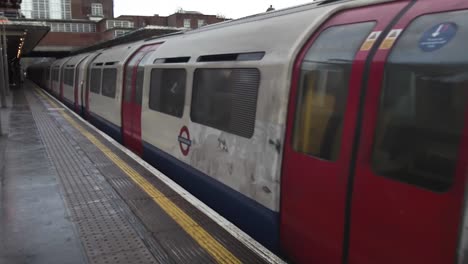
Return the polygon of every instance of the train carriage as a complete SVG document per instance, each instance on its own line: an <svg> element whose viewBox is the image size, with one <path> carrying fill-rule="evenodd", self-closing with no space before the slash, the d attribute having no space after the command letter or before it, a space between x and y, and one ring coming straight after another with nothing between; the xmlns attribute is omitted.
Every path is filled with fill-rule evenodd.
<svg viewBox="0 0 468 264"><path fill-rule="evenodd" d="M138 43L130 46L126 45L122 45L98 51L88 63L87 71L88 77L86 80L85 95L85 113L92 123L118 141L122 142L122 135L121 131L122 125L122 119L121 115L122 111L122 90L125 80L125 64L139 46ZM133 79L129 79L128 82L133 82Z"/></svg>
<svg viewBox="0 0 468 264"><path fill-rule="evenodd" d="M67 61L71 59L69 58L62 58L53 62L50 69L51 73L50 74L50 92L54 95L60 98L62 98L63 94L61 93L63 92L64 66Z"/></svg>
<svg viewBox="0 0 468 264"><path fill-rule="evenodd" d="M80 83L83 76L80 76L80 66L82 63L86 63L86 59L91 55L88 53L84 53L72 57L64 64L62 72L63 79L62 86L62 97L61 99L68 107L77 111L81 108L78 107L82 104L79 99L79 95L81 91Z"/></svg>
<svg viewBox="0 0 468 264"><path fill-rule="evenodd" d="M411 1L358 0L354 1L323 1L213 25L175 35L149 39L58 60L51 67L50 80L36 80L39 84L50 83L52 93L72 107L85 106L83 113L94 124L142 157L263 244L298 263L466 263L467 245L465 195L468 149L467 111L468 57L465 48L468 37L468 2L460 0L441 1L429 0ZM73 67L76 76L72 85L63 84L64 98L60 97L61 75L70 76ZM44 76L46 65L30 67L31 76Z"/></svg>

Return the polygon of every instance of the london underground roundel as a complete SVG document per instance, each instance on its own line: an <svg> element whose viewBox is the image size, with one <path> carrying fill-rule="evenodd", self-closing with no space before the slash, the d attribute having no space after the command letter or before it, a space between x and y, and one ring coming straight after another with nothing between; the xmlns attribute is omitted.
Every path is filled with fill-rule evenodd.
<svg viewBox="0 0 468 264"><path fill-rule="evenodd" d="M178 138L180 149L183 155L186 156L187 156L190 150L191 145L190 134L188 128L185 126L183 126L180 131Z"/></svg>

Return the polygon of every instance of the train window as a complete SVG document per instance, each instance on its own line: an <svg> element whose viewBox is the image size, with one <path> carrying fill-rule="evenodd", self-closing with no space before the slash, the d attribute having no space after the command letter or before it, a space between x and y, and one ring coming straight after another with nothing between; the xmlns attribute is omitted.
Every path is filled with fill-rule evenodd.
<svg viewBox="0 0 468 264"><path fill-rule="evenodd" d="M260 60L264 57L265 53L266 52L250 52L246 53L232 53L226 54L206 55L200 56L197 60L197 62L208 62L229 61L251 61Z"/></svg>
<svg viewBox="0 0 468 264"><path fill-rule="evenodd" d="M117 74L117 69L113 68L104 68L103 70L102 85L102 92L101 90L102 95L113 98L115 98L116 92L116 86L117 80L116 82Z"/></svg>
<svg viewBox="0 0 468 264"><path fill-rule="evenodd" d="M466 53L466 44L468 40L468 11L461 11L428 15L417 18L405 31L392 50L385 68L385 76L382 89L372 156L372 166L376 174L438 192L447 191L452 184L455 173L460 142L463 131L468 94L468 53Z"/></svg>
<svg viewBox="0 0 468 264"><path fill-rule="evenodd" d="M151 79L149 101L149 108L156 111L178 117L182 117L184 108L185 91L186 83L186 73L185 69L153 69L151 72Z"/></svg>
<svg viewBox="0 0 468 264"><path fill-rule="evenodd" d="M68 85L68 80L69 74L67 69L63 69L62 72L62 80L64 84Z"/></svg>
<svg viewBox="0 0 468 264"><path fill-rule="evenodd" d="M64 69L60 71L61 75L61 82L65 83L66 82L65 78L66 80L66 70Z"/></svg>
<svg viewBox="0 0 468 264"><path fill-rule="evenodd" d="M196 69L194 75L191 109L191 119L195 122L237 135L248 138L252 137L254 132L256 115L257 100L258 90L260 82L260 73L258 69L252 68L234 68L232 69Z"/></svg>
<svg viewBox="0 0 468 264"><path fill-rule="evenodd" d="M132 93L134 73L134 68L141 60L145 54L144 52L137 52L131 59L126 66L125 73L124 97L124 102L131 102L132 100Z"/></svg>
<svg viewBox="0 0 468 264"><path fill-rule="evenodd" d="M166 63L185 63L189 61L190 59L190 57L173 57L171 58L158 58L154 60L153 64Z"/></svg>
<svg viewBox="0 0 468 264"><path fill-rule="evenodd" d="M149 51L144 54L144 55L137 67L137 71L135 87L135 102L136 104L141 106L142 102L142 96L144 81L144 73L145 65L146 65L151 62L148 60L151 58L151 54L155 51Z"/></svg>
<svg viewBox="0 0 468 264"><path fill-rule="evenodd" d="M93 68L91 69L90 80L90 90L91 92L99 94L101 89L101 78L102 78L101 74L102 72L101 68Z"/></svg>
<svg viewBox="0 0 468 264"><path fill-rule="evenodd" d="M64 82L66 85L73 86L74 73L74 69L65 69L64 72Z"/></svg>
<svg viewBox="0 0 468 264"><path fill-rule="evenodd" d="M57 69L53 69L52 72L53 81L54 81L58 82L59 80L59 70Z"/></svg>
<svg viewBox="0 0 468 264"><path fill-rule="evenodd" d="M75 71L73 68L68 70L69 72L69 76L68 85L73 86L74 86Z"/></svg>
<svg viewBox="0 0 468 264"><path fill-rule="evenodd" d="M374 26L373 22L335 26L331 27L321 32L306 54L301 66L293 138L293 148L297 151L326 160L333 161L337 160L340 148L343 122L347 102L348 86L352 63L359 48Z"/></svg>

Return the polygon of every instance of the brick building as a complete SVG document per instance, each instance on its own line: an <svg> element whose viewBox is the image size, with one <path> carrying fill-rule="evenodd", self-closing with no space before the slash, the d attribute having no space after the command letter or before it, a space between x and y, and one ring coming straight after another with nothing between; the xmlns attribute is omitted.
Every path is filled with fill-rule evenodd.
<svg viewBox="0 0 468 264"><path fill-rule="evenodd" d="M137 16L123 15L118 17L117 19L132 21L137 28L142 27L149 25L166 26L171 27L191 29L197 28L209 24L217 23L227 20L224 18L222 18L215 15L206 15L196 11L185 11L181 10L171 15L166 17L157 15L151 16Z"/></svg>
<svg viewBox="0 0 468 264"><path fill-rule="evenodd" d="M21 0L2 0L4 1L0 1L0 15L9 18L15 18L19 16L19 12L18 11L20 7L21 3Z"/></svg>
<svg viewBox="0 0 468 264"><path fill-rule="evenodd" d="M50 27L50 31L35 49L35 56L62 56L74 50L110 40L137 31L137 35L143 37L149 34L160 35L187 29L193 29L208 24L216 23L226 20L213 15L205 15L199 12L189 11L180 11L166 17L157 15L151 16L120 16L114 19L113 0L23 0L21 4L21 11L15 19L20 22L33 21L43 22ZM149 30L146 34L140 31ZM4 0L14 2L14 0Z"/></svg>
<svg viewBox="0 0 468 264"><path fill-rule="evenodd" d="M114 18L114 13L113 8L114 10L113 0L71 0L72 17L78 19L82 19L91 18L91 20L99 20L99 18Z"/></svg>

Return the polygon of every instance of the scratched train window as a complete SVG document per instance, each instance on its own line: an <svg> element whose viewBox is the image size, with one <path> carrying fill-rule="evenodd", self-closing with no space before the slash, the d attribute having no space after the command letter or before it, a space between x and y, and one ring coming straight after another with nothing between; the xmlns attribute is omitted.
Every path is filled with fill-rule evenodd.
<svg viewBox="0 0 468 264"><path fill-rule="evenodd" d="M185 69L153 69L151 73L151 79L149 101L149 108L166 114L178 117L182 117L184 108L184 104L186 84L186 73Z"/></svg>
<svg viewBox="0 0 468 264"><path fill-rule="evenodd" d="M64 72L64 82L66 85L73 86L74 73L74 69L65 69Z"/></svg>
<svg viewBox="0 0 468 264"><path fill-rule="evenodd" d="M192 121L247 138L251 138L254 132L255 124L257 101L258 90L260 82L260 73L258 69L252 68L236 68L234 69L196 69L194 76L191 111L191 117Z"/></svg>
<svg viewBox="0 0 468 264"><path fill-rule="evenodd" d="M52 72L52 77L53 81L54 81L58 82L59 80L59 69L53 69Z"/></svg>
<svg viewBox="0 0 468 264"><path fill-rule="evenodd" d="M112 98L115 98L116 90L116 86L117 70L114 68L104 68L103 70L102 91L101 90L102 95Z"/></svg>
<svg viewBox="0 0 468 264"><path fill-rule="evenodd" d="M102 70L99 68L93 68L91 69L90 80L90 91L94 93L100 93L101 87Z"/></svg>

